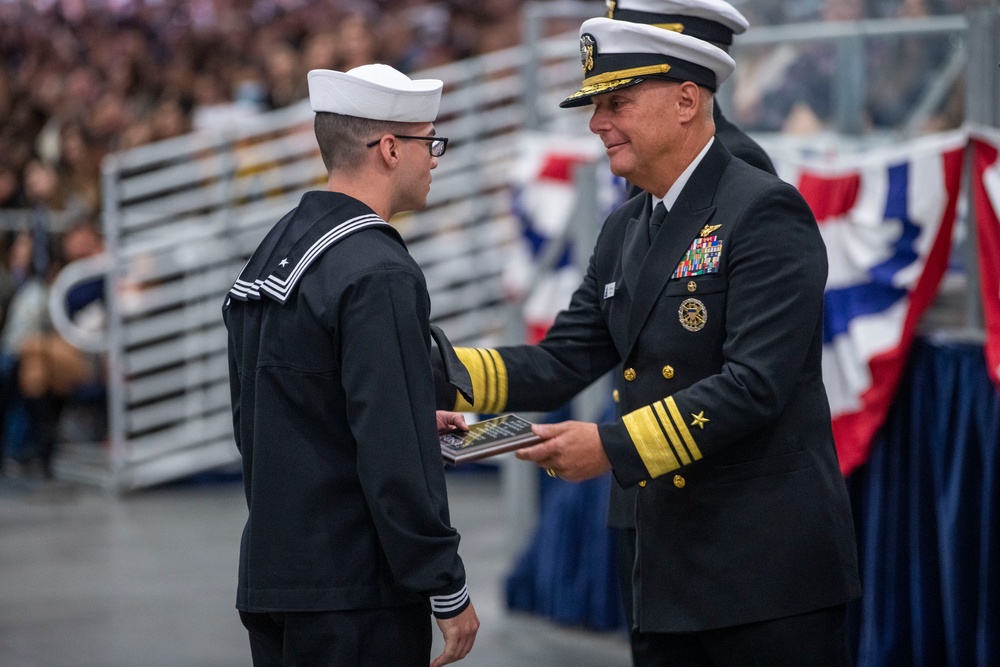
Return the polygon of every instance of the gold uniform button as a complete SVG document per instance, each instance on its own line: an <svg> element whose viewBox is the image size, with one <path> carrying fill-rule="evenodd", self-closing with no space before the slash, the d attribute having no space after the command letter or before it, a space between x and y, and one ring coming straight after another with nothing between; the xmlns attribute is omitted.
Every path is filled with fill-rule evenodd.
<svg viewBox="0 0 1000 667"><path fill-rule="evenodd" d="M645 487L647 483L646 480L643 480L639 482L639 486L641 487Z"/></svg>
<svg viewBox="0 0 1000 667"><path fill-rule="evenodd" d="M624 379L629 382L633 381L636 377L636 371L632 368L628 368L624 370Z"/></svg>
<svg viewBox="0 0 1000 667"><path fill-rule="evenodd" d="M667 365L663 367L662 372L663 377L667 379L672 379L674 376L674 370L671 365Z"/></svg>
<svg viewBox="0 0 1000 667"><path fill-rule="evenodd" d="M697 289L697 285L696 281L689 281L687 284L687 288L689 292L695 292Z"/></svg>
<svg viewBox="0 0 1000 667"><path fill-rule="evenodd" d="M676 488L680 489L685 487L686 481L683 476L679 475L674 475L673 482Z"/></svg>
<svg viewBox="0 0 1000 667"><path fill-rule="evenodd" d="M614 402L617 403L619 402L619 391L616 389L614 389L612 394Z"/></svg>

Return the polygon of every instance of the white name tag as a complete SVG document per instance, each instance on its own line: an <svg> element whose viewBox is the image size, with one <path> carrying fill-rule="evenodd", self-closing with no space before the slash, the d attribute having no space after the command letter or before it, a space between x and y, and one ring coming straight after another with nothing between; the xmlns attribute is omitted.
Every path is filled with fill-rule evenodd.
<svg viewBox="0 0 1000 667"><path fill-rule="evenodd" d="M616 283L612 282L604 285L604 291L603 298L606 299L610 298L614 296Z"/></svg>

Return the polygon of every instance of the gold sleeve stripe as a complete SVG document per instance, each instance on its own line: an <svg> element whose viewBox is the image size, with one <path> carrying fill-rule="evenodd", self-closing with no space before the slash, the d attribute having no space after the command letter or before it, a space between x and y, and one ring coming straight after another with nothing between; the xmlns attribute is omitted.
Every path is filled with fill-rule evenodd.
<svg viewBox="0 0 1000 667"><path fill-rule="evenodd" d="M657 415L674 449L680 460L682 465L687 465L691 463L691 459L682 443L678 434L665 410L663 401L657 401L654 405Z"/></svg>
<svg viewBox="0 0 1000 667"><path fill-rule="evenodd" d="M623 416L623 421L637 451L651 477L655 478L680 467L674 454L652 410L648 405Z"/></svg>
<svg viewBox="0 0 1000 667"><path fill-rule="evenodd" d="M505 408L507 400L507 375L505 365L499 353L491 349L469 348L455 348L456 354L468 371L472 380L475 403L471 405L456 391L455 411L494 413L500 412Z"/></svg>
<svg viewBox="0 0 1000 667"><path fill-rule="evenodd" d="M678 408L672 396L663 400L665 402L676 427L694 460L700 460L702 455Z"/></svg>
<svg viewBox="0 0 1000 667"><path fill-rule="evenodd" d="M490 412L498 413L506 409L508 394L508 378L505 364L500 354L494 349L487 349L492 359L495 376L496 389L495 396L495 404L493 408Z"/></svg>
<svg viewBox="0 0 1000 667"><path fill-rule="evenodd" d="M484 383L483 398L481 402L477 400L476 402L480 407L480 412L492 412L492 406L495 400L496 374L489 351L481 348L476 348L476 352L479 357L479 361L483 369L483 379Z"/></svg>
<svg viewBox="0 0 1000 667"><path fill-rule="evenodd" d="M453 410L457 412L476 412L475 407L467 401L461 393L456 390L456 398Z"/></svg>

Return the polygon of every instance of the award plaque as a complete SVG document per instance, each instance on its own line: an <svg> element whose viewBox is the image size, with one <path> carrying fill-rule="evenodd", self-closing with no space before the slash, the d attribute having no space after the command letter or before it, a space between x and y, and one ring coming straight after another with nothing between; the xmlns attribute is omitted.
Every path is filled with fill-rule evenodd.
<svg viewBox="0 0 1000 667"><path fill-rule="evenodd" d="M532 423L514 414L509 414L470 424L468 432L454 432L439 435L443 460L456 465L485 458L538 443L542 440L531 431Z"/></svg>

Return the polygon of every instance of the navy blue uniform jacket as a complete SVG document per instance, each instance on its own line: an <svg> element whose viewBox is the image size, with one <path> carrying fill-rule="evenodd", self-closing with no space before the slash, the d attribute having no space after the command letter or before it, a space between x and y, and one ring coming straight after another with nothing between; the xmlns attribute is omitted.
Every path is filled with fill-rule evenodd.
<svg viewBox="0 0 1000 667"><path fill-rule="evenodd" d="M455 616L469 604L463 565L457 551L459 536L449 523L445 480L437 433L430 358L429 299L422 274L397 233L362 203L339 193L311 192L265 236L231 291L223 310L228 336L234 433L241 455L249 514L241 542L237 608L251 612L321 611L377 608L427 602L438 617Z"/></svg>
<svg viewBox="0 0 1000 667"><path fill-rule="evenodd" d="M716 128L715 137L732 155L755 167L772 174L777 174L772 161L760 145L725 117L717 101L713 108L713 116ZM635 528L634 518L635 488L626 491L615 485L611 485L609 493L608 526L614 528ZM629 198L643 191L629 183ZM620 386L622 379L619 371L614 379L616 388Z"/></svg>
<svg viewBox="0 0 1000 667"><path fill-rule="evenodd" d="M715 141L680 195L647 253L649 200L645 193L629 200L606 220L582 283L539 345L489 349L458 348L457 353L472 374L476 411L553 410L620 363L620 418L598 428L617 482L624 487L639 486L635 515L637 534L636 623L645 632L697 631L782 617L844 603L860 594L854 533L849 502L832 440L830 412L821 375L823 291L827 273L826 253L814 216L792 185L731 156L719 141ZM457 394L440 383L438 396L455 399Z"/></svg>
<svg viewBox="0 0 1000 667"><path fill-rule="evenodd" d="M741 159L751 165L774 175L776 171L770 158L760 145L725 117L716 101L713 110L713 116L716 128L715 136L733 156Z"/></svg>

